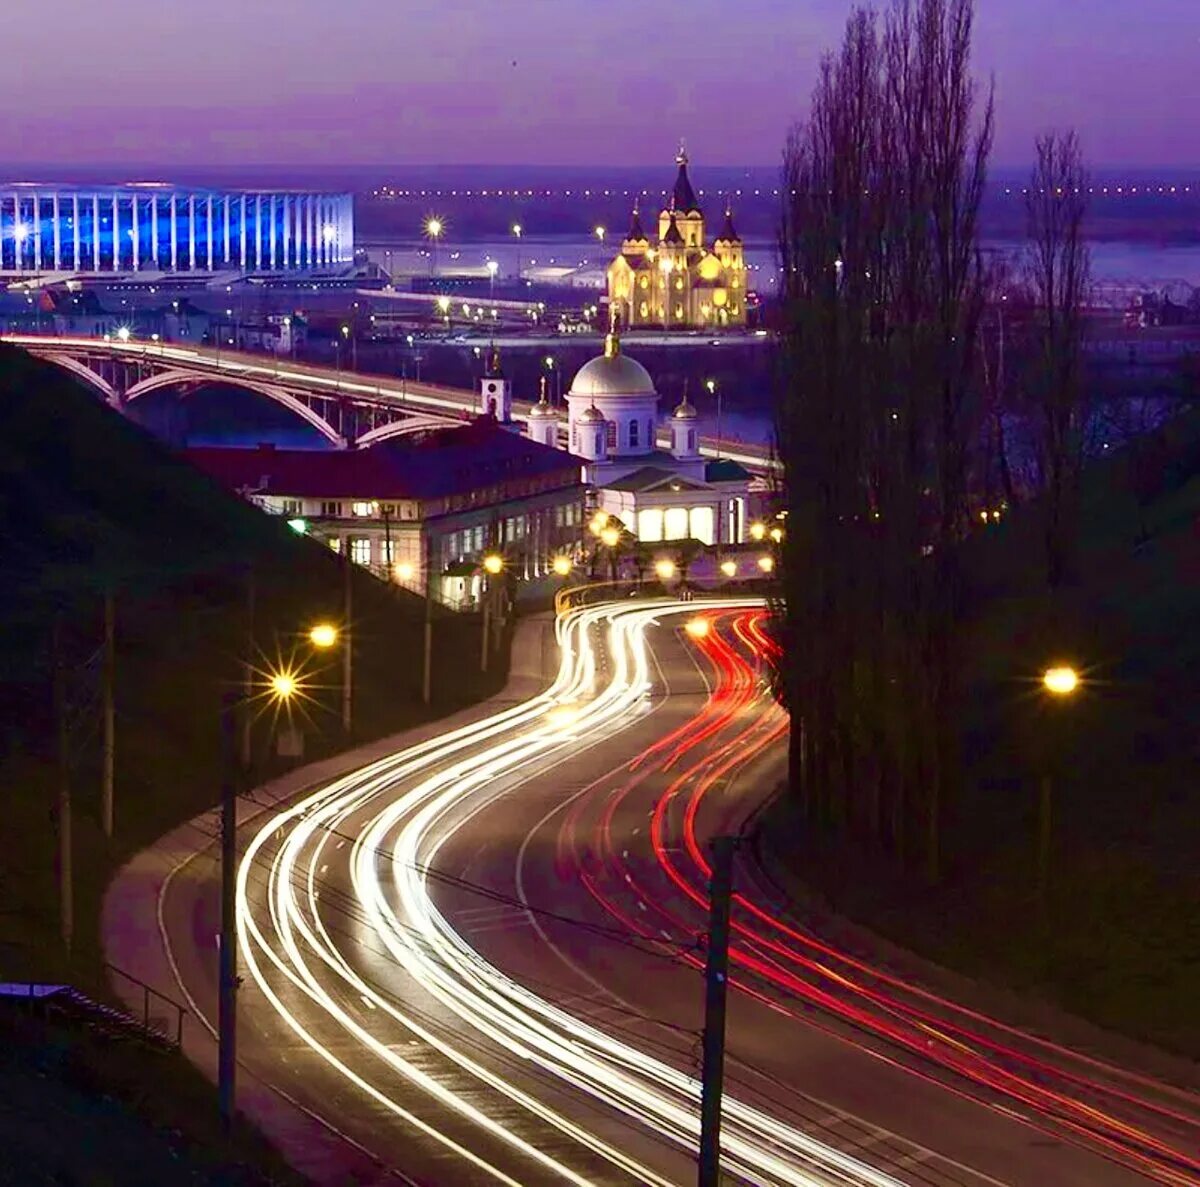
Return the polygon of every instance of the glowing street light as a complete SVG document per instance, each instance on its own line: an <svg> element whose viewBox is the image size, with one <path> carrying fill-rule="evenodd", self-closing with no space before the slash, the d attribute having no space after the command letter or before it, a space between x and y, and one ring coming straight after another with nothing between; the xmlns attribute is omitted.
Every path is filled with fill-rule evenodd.
<svg viewBox="0 0 1200 1187"><path fill-rule="evenodd" d="M1056 697L1068 697L1077 691L1080 682L1077 671L1072 667L1065 665L1050 667L1043 673L1042 682L1045 689Z"/></svg>
<svg viewBox="0 0 1200 1187"><path fill-rule="evenodd" d="M601 225L597 225L594 229L594 234L599 242L603 243L606 235L606 228Z"/></svg>
<svg viewBox="0 0 1200 1187"><path fill-rule="evenodd" d="M117 337L122 343L126 343L130 340L131 334L130 328L127 326L120 326L117 331Z"/></svg>
<svg viewBox="0 0 1200 1187"><path fill-rule="evenodd" d="M424 226L425 233L431 242L430 265L430 275L436 274L437 268L437 247L439 240L445 229L445 224L439 216L431 216L426 219Z"/></svg>
<svg viewBox="0 0 1200 1187"><path fill-rule="evenodd" d="M493 259L488 259L486 262L486 268L492 278L494 278L498 271L499 265L497 261Z"/></svg>
<svg viewBox="0 0 1200 1187"><path fill-rule="evenodd" d="M668 558L661 558L655 564L655 572L659 579L665 581L670 579L676 573L676 567L674 562Z"/></svg>
<svg viewBox="0 0 1200 1187"><path fill-rule="evenodd" d="M394 573L398 581L403 582L410 582L414 579L416 572L416 567L412 562L406 561L400 561L395 564L394 569Z"/></svg>
<svg viewBox="0 0 1200 1187"><path fill-rule="evenodd" d="M705 386L709 393L714 395L717 385L715 379L710 378L705 381Z"/></svg>
<svg viewBox="0 0 1200 1187"><path fill-rule="evenodd" d="M777 527L772 529L769 534L772 541L779 544L783 538L783 532L781 528Z"/></svg>
<svg viewBox="0 0 1200 1187"><path fill-rule="evenodd" d="M710 631L710 625L708 619L704 618L697 618L688 621L685 626L685 630L692 638L699 639L707 637Z"/></svg>
<svg viewBox="0 0 1200 1187"><path fill-rule="evenodd" d="M14 230L14 237L18 245L24 244L30 233L29 226L23 223L18 223Z"/></svg>
<svg viewBox="0 0 1200 1187"><path fill-rule="evenodd" d="M503 557L498 554L488 554L483 561L483 569L490 575L495 576L500 574L504 568L504 562Z"/></svg>
<svg viewBox="0 0 1200 1187"><path fill-rule="evenodd" d="M520 239L523 231L521 224L517 223L513 223L511 230L513 235L518 239Z"/></svg>
<svg viewBox="0 0 1200 1187"><path fill-rule="evenodd" d="M570 575L573 566L569 557L561 554L554 557L552 564L553 572L560 577L565 577Z"/></svg>
<svg viewBox="0 0 1200 1187"><path fill-rule="evenodd" d="M603 511L597 511L589 523L589 529L595 536L600 536L607 526L609 522L609 517L607 513Z"/></svg>
<svg viewBox="0 0 1200 1187"><path fill-rule="evenodd" d="M517 250L516 273L518 284L522 278L520 243L523 231L521 223L513 223L511 230L513 235L517 241Z"/></svg>
<svg viewBox="0 0 1200 1187"><path fill-rule="evenodd" d="M722 562L720 566L720 570L725 577L732 578L737 575L738 567L735 561L729 559Z"/></svg>
<svg viewBox="0 0 1200 1187"><path fill-rule="evenodd" d="M332 623L325 622L314 625L309 632L309 639L313 646L322 650L331 648L337 643L339 635L337 628Z"/></svg>
<svg viewBox="0 0 1200 1187"><path fill-rule="evenodd" d="M750 526L750 536L756 541L760 541L764 539L766 535L766 526L761 522L755 521Z"/></svg>
<svg viewBox="0 0 1200 1187"><path fill-rule="evenodd" d="M765 555L758 558L757 564L759 569L766 574L772 573L775 568L775 563L774 558L768 555Z"/></svg>
<svg viewBox="0 0 1200 1187"><path fill-rule="evenodd" d="M602 543L609 548L615 548L620 540L620 533L617 528L610 526L605 526L599 534Z"/></svg>
<svg viewBox="0 0 1200 1187"><path fill-rule="evenodd" d="M286 671L281 671L270 675L269 684L272 696L276 701L283 702L289 701L298 691L298 683L294 675Z"/></svg>

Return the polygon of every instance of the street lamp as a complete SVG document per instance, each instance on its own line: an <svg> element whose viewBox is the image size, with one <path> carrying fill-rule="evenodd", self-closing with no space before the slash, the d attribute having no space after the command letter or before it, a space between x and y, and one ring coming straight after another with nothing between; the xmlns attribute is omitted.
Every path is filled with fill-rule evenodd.
<svg viewBox="0 0 1200 1187"><path fill-rule="evenodd" d="M445 228L443 221L437 216L429 216L426 220L424 226L425 232L431 243L430 266L430 275L435 276L437 271L436 256L438 242Z"/></svg>
<svg viewBox="0 0 1200 1187"><path fill-rule="evenodd" d="M1071 666L1063 665L1048 668L1043 674L1042 681L1044 689L1056 697L1061 698L1070 697L1079 687L1079 677L1077 671Z"/></svg>
<svg viewBox="0 0 1200 1187"><path fill-rule="evenodd" d="M775 563L774 558L768 555L763 555L758 558L757 564L759 569L765 574L769 574L773 572L775 568Z"/></svg>
<svg viewBox="0 0 1200 1187"><path fill-rule="evenodd" d="M339 633L335 625L327 622L323 622L315 625L310 629L308 637L314 647L321 650L326 650L335 646L338 641Z"/></svg>
<svg viewBox="0 0 1200 1187"><path fill-rule="evenodd" d="M716 397L716 455L719 459L721 453L722 431L722 394L716 379L710 378L705 381L705 386L709 393Z"/></svg>
<svg viewBox="0 0 1200 1187"><path fill-rule="evenodd" d="M753 540L757 541L761 541L765 538L767 530L765 524L759 521L755 521L750 526L750 534Z"/></svg>
<svg viewBox="0 0 1200 1187"><path fill-rule="evenodd" d="M450 324L450 315L451 301L448 296L442 295L437 298L436 305L444 320L448 331Z"/></svg>
<svg viewBox="0 0 1200 1187"><path fill-rule="evenodd" d="M516 274L519 283L522 278L520 243L523 231L521 223L514 223L511 228L511 232L517 241L517 253Z"/></svg>
<svg viewBox="0 0 1200 1187"><path fill-rule="evenodd" d="M671 559L663 557L656 561L655 566L655 572L659 579L665 582L675 575L676 569L675 563Z"/></svg>
<svg viewBox="0 0 1200 1187"><path fill-rule="evenodd" d="M725 577L731 579L736 576L738 569L736 562L731 559L727 559L720 564L720 570Z"/></svg>
<svg viewBox="0 0 1200 1187"><path fill-rule="evenodd" d="M394 574L397 580L402 583L408 583L412 581L416 574L416 567L412 562L406 561L398 561L394 567Z"/></svg>
<svg viewBox="0 0 1200 1187"><path fill-rule="evenodd" d="M493 584L489 580L487 590L481 594L481 659L480 668L481 672L487 672L489 657L489 639L488 635L490 623L493 612L491 604L493 599ZM505 566L504 557L497 553L490 553L483 558L482 568L489 577L498 577L504 570Z"/></svg>
<svg viewBox="0 0 1200 1187"><path fill-rule="evenodd" d="M555 556L552 562L552 571L559 577L564 578L570 575L572 568L572 563L570 557L560 554Z"/></svg>
<svg viewBox="0 0 1200 1187"><path fill-rule="evenodd" d="M603 243L606 235L606 228L601 225L597 225L594 229L594 233L597 239L601 243Z"/></svg>
<svg viewBox="0 0 1200 1187"><path fill-rule="evenodd" d="M1041 781L1038 816L1038 860L1037 883L1039 903L1045 925L1048 899L1052 832L1053 771L1055 756L1052 752L1047 759ZM1065 704L1069 702L1079 689L1081 682L1078 671L1068 663L1047 667L1042 674L1041 683L1051 702ZM1055 739L1051 739L1051 751L1055 750ZM1056 722L1049 727L1054 731Z"/></svg>
<svg viewBox="0 0 1200 1187"><path fill-rule="evenodd" d="M494 301L494 289L496 276L499 268L499 263L494 259L487 259L486 266L489 276L489 295L491 300Z"/></svg>

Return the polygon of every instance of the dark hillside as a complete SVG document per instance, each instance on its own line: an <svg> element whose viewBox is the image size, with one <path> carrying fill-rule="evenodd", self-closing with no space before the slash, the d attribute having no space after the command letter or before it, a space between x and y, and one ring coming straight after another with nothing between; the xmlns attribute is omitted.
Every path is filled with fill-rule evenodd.
<svg viewBox="0 0 1200 1187"><path fill-rule="evenodd" d="M314 620L341 618L344 570L337 557L218 487L56 369L7 348L0 352L0 592L5 611L0 661L0 796L9 836L21 836L22 844L0 848L0 980L42 975L87 981L95 958L95 916L104 883L115 864L169 827L214 803L218 787L218 710L221 690L238 681L246 654L260 667L291 656L308 664L315 689L299 717L308 758L345 747L338 710L340 654L313 659L303 636ZM428 715L419 698L423 601L354 571L355 741L401 728ZM63 668L75 845L76 939L70 966L59 946L52 810L59 772L52 678L56 621ZM469 618L448 615L435 622L435 711L444 712L501 683L503 672L479 687L476 633ZM116 828L111 842L100 831L100 663L104 592L113 589L116 603ZM263 713L254 728L256 774L268 774L275 762L271 713Z"/></svg>

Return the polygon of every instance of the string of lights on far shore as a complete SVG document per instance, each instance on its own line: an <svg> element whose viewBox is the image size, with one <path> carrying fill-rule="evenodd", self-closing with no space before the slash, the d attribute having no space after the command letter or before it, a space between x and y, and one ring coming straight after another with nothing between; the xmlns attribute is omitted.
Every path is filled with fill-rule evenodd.
<svg viewBox="0 0 1200 1187"><path fill-rule="evenodd" d="M548 198L668 198L670 191L630 188L422 188L400 188L384 185L370 191L370 197L379 200L469 198L513 199ZM1114 184L1090 185L1087 193L1100 196L1141 197L1151 196L1178 197L1200 194L1200 184ZM712 191L719 197L727 199L749 197L780 197L780 188L752 187ZM1026 196L1030 191L1028 187L1007 186L1003 190L1004 196ZM696 191L701 198L706 197L706 191L702 187Z"/></svg>

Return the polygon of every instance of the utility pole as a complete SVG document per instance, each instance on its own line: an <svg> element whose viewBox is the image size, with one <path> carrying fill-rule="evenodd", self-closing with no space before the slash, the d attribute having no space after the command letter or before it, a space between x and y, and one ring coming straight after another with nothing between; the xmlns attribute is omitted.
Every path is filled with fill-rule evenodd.
<svg viewBox="0 0 1200 1187"><path fill-rule="evenodd" d="M252 567L247 573L246 607L247 623L247 643L246 658L243 662L243 696L248 702L253 696L254 675L253 659L255 655L256 581L254 571ZM251 714L241 714L240 751L241 768L248 771L252 763L252 729Z"/></svg>
<svg viewBox="0 0 1200 1187"><path fill-rule="evenodd" d="M345 733L350 734L352 724L353 629L352 624L352 561L349 551L349 542L347 539L343 564L344 581L343 622L343 641L342 654L343 662L342 685L342 726Z"/></svg>
<svg viewBox="0 0 1200 1187"><path fill-rule="evenodd" d="M481 594L482 631L481 636L481 672L486 673L488 669L489 653L489 638L488 634L489 628L490 602L492 594L490 580L485 578L488 582L487 588Z"/></svg>
<svg viewBox="0 0 1200 1187"><path fill-rule="evenodd" d="M115 747L115 597L111 588L106 591L104 602L104 635L102 667L102 824L105 837L112 838L114 831Z"/></svg>
<svg viewBox="0 0 1200 1187"><path fill-rule="evenodd" d="M56 859L60 914L60 935L68 957L71 952L73 933L72 816L71 809L66 677L63 655L62 616L59 612L55 617L52 629L53 697L57 739L58 785L55 812L58 844Z"/></svg>
<svg viewBox="0 0 1200 1187"><path fill-rule="evenodd" d="M243 696L238 690L228 690L222 696L221 717L221 922L219 959L218 1050L218 1081L221 1128L227 1137L231 1133L235 1107L237 958L236 907L236 874L237 856L236 833L236 753L237 719Z"/></svg>
<svg viewBox="0 0 1200 1187"><path fill-rule="evenodd" d="M423 645L423 673L422 696L424 705L430 705L432 700L432 672L434 575L432 567L432 539L426 529L424 546L425 611Z"/></svg>
<svg viewBox="0 0 1200 1187"><path fill-rule="evenodd" d="M718 1187L720 1176L720 1130L723 1081L730 917L734 852L737 838L722 835L711 841L710 916L705 977L706 989L701 1102L701 1130L698 1163L698 1187Z"/></svg>

